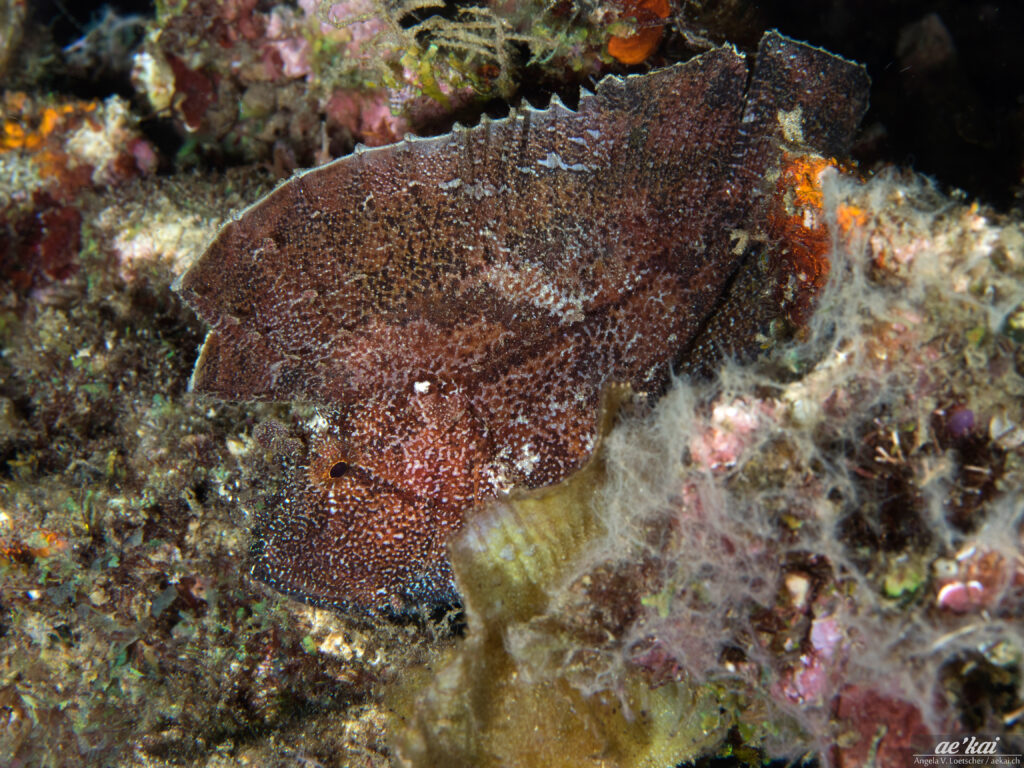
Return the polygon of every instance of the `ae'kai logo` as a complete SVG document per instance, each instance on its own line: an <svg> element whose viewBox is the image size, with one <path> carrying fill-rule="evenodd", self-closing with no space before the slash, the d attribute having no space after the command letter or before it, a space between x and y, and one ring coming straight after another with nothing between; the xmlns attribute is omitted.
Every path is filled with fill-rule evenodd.
<svg viewBox="0 0 1024 768"><path fill-rule="evenodd" d="M975 766L979 768L995 768L999 766L1021 766L1024 755L1018 752L1006 752L999 736L966 735L961 737L938 736L926 737L918 743L921 748L914 751L913 760L914 766Z"/></svg>

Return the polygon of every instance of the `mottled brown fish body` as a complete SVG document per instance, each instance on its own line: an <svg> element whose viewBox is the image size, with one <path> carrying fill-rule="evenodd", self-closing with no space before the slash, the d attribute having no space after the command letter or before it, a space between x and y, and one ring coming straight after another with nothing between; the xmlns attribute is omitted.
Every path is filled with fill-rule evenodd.
<svg viewBox="0 0 1024 768"><path fill-rule="evenodd" d="M326 423L280 506L265 516L256 533L254 574L276 587L316 604L401 611L421 602L454 599L445 545L472 505L513 488L536 488L559 481L582 465L594 450L599 393L610 382L630 383L637 391L658 392L683 349L692 343L744 256L734 248L736 231L762 231L764 179L780 161L780 113L798 116L804 145L836 153L848 142L864 110L867 84L861 68L771 32L762 40L750 84L745 58L728 46L645 76L608 77L572 111L556 101L546 110L528 109L439 137L362 151L289 180L228 225L180 282L181 295L212 327L193 376L195 390L231 400L297 400L323 404Z"/></svg>

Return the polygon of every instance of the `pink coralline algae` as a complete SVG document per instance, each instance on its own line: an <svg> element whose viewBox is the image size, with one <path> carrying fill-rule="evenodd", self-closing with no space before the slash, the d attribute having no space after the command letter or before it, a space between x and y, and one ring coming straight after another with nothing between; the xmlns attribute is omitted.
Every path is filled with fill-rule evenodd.
<svg viewBox="0 0 1024 768"><path fill-rule="evenodd" d="M287 78L298 78L312 75L312 46L309 39L295 34L295 22L285 17L286 10L276 7L271 12L267 21L265 50L273 53L282 75Z"/></svg>
<svg viewBox="0 0 1024 768"><path fill-rule="evenodd" d="M955 559L939 563L935 589L935 601L940 608L958 614L977 613L995 607L1015 589L1019 591L1024 585L1024 557L1013 563L1008 563L1006 557L998 552L984 549L975 544L969 544L956 554Z"/></svg>
<svg viewBox="0 0 1024 768"><path fill-rule="evenodd" d="M600 392L611 383L629 383L638 394L662 392L674 361L691 348L746 253L737 238L759 239L762 260L781 247L765 235L774 186L763 183L783 162L782 144L795 151L840 151L864 112L867 81L862 68L773 33L763 37L753 72L731 47L646 76L606 79L572 111L558 103L445 136L361 152L293 179L230 223L180 282L180 294L212 327L193 375L195 390L231 400L303 400L321 405L322 423L282 500L260 523L256 533L254 574L273 586L316 604L397 611L455 598L445 546L471 506L516 488L537 488L561 481L586 462L595 447ZM726 331L719 340L736 349L757 343Z"/></svg>
<svg viewBox="0 0 1024 768"><path fill-rule="evenodd" d="M388 92L383 90L370 91L346 90L337 90L324 105L328 124L342 128L353 136L359 136L367 146L382 146L397 141L408 132L409 126L405 119L396 115L392 110Z"/></svg>

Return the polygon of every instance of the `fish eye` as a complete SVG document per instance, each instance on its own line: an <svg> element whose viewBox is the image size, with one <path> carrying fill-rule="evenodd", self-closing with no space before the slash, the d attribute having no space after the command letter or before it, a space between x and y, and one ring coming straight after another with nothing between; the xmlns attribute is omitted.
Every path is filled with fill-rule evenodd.
<svg viewBox="0 0 1024 768"><path fill-rule="evenodd" d="M339 478L345 475L351 467L347 462L339 461L332 465L329 472L329 476L332 478Z"/></svg>

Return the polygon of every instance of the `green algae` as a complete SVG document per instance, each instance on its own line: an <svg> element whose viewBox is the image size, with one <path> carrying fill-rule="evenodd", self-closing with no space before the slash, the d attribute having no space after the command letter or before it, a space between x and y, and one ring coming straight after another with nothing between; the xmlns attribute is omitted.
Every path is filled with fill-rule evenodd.
<svg viewBox="0 0 1024 768"><path fill-rule="evenodd" d="M744 722L748 756L760 755L757 746L767 734L792 733L792 725L728 685L698 680L684 673L656 677L642 664L608 665L616 650L603 645L627 628L625 619L604 623L594 615L644 601L641 585L595 566L592 557L609 535L600 500L608 481L603 451L600 447L587 467L556 487L498 502L471 518L452 546L453 568L466 611L467 637L438 660L430 674L408 675L387 697L395 712L392 723L397 761L400 766L613 766L657 768L679 764L723 749L730 730ZM603 434L607 435L618 411L631 397L626 389L606 393Z"/></svg>
<svg viewBox="0 0 1024 768"><path fill-rule="evenodd" d="M440 664L435 676L418 676L391 695L400 720L395 723L400 765L503 766L667 766L692 758L718 743L733 722L717 689L674 680L655 687L637 670L621 679L619 689L587 694L574 685L574 678L599 674L585 659L557 674L531 674L531 658L509 651L516 630L551 622L559 607L551 602L579 564L579 558L594 541L606 533L593 505L593 494L605 478L600 451L587 467L554 489L515 498L471 519L453 547L453 565L465 608L469 637ZM532 653L567 656L585 647L556 629ZM612 407L605 407L605 432L609 428L619 400L629 396L625 391L611 394Z"/></svg>

